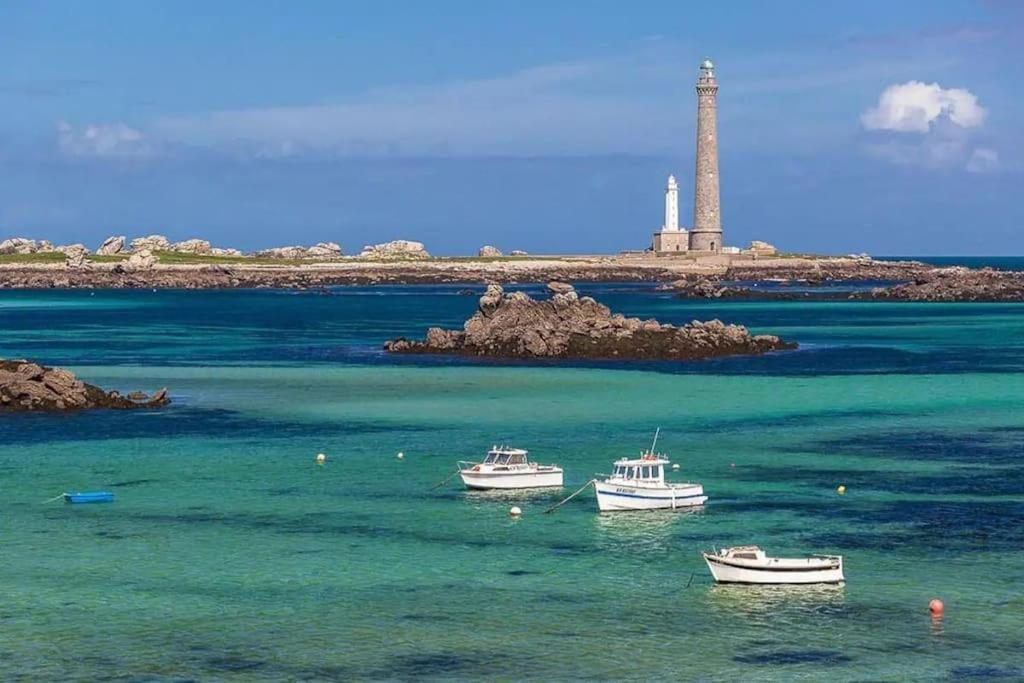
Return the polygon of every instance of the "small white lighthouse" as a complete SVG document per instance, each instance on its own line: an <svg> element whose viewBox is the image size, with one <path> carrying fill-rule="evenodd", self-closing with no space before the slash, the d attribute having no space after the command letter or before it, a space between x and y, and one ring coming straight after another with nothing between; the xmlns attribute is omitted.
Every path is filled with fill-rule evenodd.
<svg viewBox="0 0 1024 683"><path fill-rule="evenodd" d="M678 209L678 185L674 175L669 175L665 192L665 214L664 223L660 231L654 233L653 250L658 253L671 252L684 252L688 250L689 240L687 231L680 229Z"/></svg>
<svg viewBox="0 0 1024 683"><path fill-rule="evenodd" d="M667 183L665 198L665 222L661 231L679 231L678 208L678 186L674 175L669 175Z"/></svg>

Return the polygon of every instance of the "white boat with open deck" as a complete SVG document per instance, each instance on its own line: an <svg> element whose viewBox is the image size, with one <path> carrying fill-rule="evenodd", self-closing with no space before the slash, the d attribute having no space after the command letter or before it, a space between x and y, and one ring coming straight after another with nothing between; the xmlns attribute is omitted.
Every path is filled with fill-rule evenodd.
<svg viewBox="0 0 1024 683"><path fill-rule="evenodd" d="M563 469L555 465L542 465L528 460L528 450L493 446L481 463L461 461L457 464L461 479L469 489L518 489L552 487L561 487L563 483Z"/></svg>
<svg viewBox="0 0 1024 683"><path fill-rule="evenodd" d="M806 558L770 558L759 546L739 546L719 550L715 552L703 552L702 555L717 583L770 584L800 584L841 583L845 581L842 556L826 555L816 555Z"/></svg>
<svg viewBox="0 0 1024 683"><path fill-rule="evenodd" d="M707 499L701 484L690 482L673 483L665 481L665 468L672 464L666 457L654 452L659 429L650 450L643 452L635 459L624 458L615 462L612 474L604 479L593 482L600 511L646 510L687 508L702 505Z"/></svg>

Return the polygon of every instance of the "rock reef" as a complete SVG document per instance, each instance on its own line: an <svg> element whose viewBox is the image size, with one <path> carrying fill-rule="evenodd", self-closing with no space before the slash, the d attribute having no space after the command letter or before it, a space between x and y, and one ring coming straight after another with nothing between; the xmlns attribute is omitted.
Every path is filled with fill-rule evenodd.
<svg viewBox="0 0 1024 683"><path fill-rule="evenodd" d="M996 270L991 268L973 269L963 267L936 268L921 275L910 282L873 290L867 296L871 299L917 302L1024 302L1024 273Z"/></svg>
<svg viewBox="0 0 1024 683"><path fill-rule="evenodd" d="M789 280L812 284L825 282L848 281L906 281L931 270L932 266L917 261L879 261L868 258L847 257L806 261L797 265L785 266L751 264L728 267L721 279L731 281Z"/></svg>
<svg viewBox="0 0 1024 683"><path fill-rule="evenodd" d="M614 314L605 306L589 297L580 297L571 285L552 281L547 287L553 296L546 300L536 300L521 292L505 293L499 285L491 284L480 300L477 312L465 323L462 331L431 328L422 342L401 338L385 342L385 351L396 353L437 353L520 358L690 360L727 356L761 354L772 351L797 348L796 344L768 335L753 336L742 326L725 324L718 320L706 322L695 321L681 327Z"/></svg>
<svg viewBox="0 0 1024 683"><path fill-rule="evenodd" d="M63 411L96 408L121 409L154 408L170 404L166 389L161 389L151 396L135 392L126 397L115 391L108 392L96 386L83 382L67 369L47 367L24 360L0 360L0 412Z"/></svg>

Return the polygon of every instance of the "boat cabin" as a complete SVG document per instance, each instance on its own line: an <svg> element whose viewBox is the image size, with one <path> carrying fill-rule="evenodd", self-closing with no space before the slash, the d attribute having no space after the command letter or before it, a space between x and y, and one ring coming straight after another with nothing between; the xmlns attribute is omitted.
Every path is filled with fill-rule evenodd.
<svg viewBox="0 0 1024 683"><path fill-rule="evenodd" d="M522 449L492 447L485 458L482 464L497 466L507 466L524 465L528 464L527 456L528 452Z"/></svg>
<svg viewBox="0 0 1024 683"><path fill-rule="evenodd" d="M766 560L766 553L758 546L739 546L722 550L722 556L728 558L746 560Z"/></svg>
<svg viewBox="0 0 1024 683"><path fill-rule="evenodd" d="M664 466L671 462L659 456L647 454L638 459L622 459L614 463L611 479L616 479L656 484L664 483Z"/></svg>

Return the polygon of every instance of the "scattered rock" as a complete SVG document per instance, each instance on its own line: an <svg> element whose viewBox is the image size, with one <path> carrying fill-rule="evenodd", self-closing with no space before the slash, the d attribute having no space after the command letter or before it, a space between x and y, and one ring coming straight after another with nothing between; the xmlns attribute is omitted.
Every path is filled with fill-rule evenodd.
<svg viewBox="0 0 1024 683"><path fill-rule="evenodd" d="M535 300L521 292L505 293L499 285L491 284L480 300L478 310L465 324L462 331L431 328L422 342L400 338L386 342L385 350L396 353L449 353L516 358L547 358L660 359L685 360L734 355L759 354L775 350L796 348L796 344L769 335L751 336L743 326L727 325L717 320L706 322L696 321L681 327L610 314L610 310L589 297L579 297L574 289L561 283L551 283L548 290L554 292L550 300Z"/></svg>
<svg viewBox="0 0 1024 683"><path fill-rule="evenodd" d="M547 288L550 293L555 294L563 294L575 291L573 285L569 283L554 281L547 283Z"/></svg>
<svg viewBox="0 0 1024 683"><path fill-rule="evenodd" d="M364 246L359 256L363 258L380 259L422 259L429 258L429 254L425 248L424 243L406 240L395 240L386 243Z"/></svg>
<svg viewBox="0 0 1024 683"><path fill-rule="evenodd" d="M85 266L86 258L90 252L84 245L78 244L61 247L60 249L65 255L65 262L67 267L72 268L80 268Z"/></svg>
<svg viewBox="0 0 1024 683"><path fill-rule="evenodd" d="M343 255L341 247L337 243L329 242L324 243L322 242L308 248L307 253L308 257L320 257L335 258Z"/></svg>
<svg viewBox="0 0 1024 683"><path fill-rule="evenodd" d="M255 256L263 258L294 259L301 259L307 257L307 248L300 246L288 246L286 247L278 247L262 250L255 253Z"/></svg>
<svg viewBox="0 0 1024 683"><path fill-rule="evenodd" d="M29 254L36 253L38 249L38 244L35 240L31 240L26 238L15 237L15 238L6 239L0 242L0 254Z"/></svg>
<svg viewBox="0 0 1024 683"><path fill-rule="evenodd" d="M154 251L167 251L171 250L171 244L165 236L153 234L148 236L136 238L131 241L130 246L130 251L135 252L143 250Z"/></svg>
<svg viewBox="0 0 1024 683"><path fill-rule="evenodd" d="M527 251L521 250L512 250L510 253L511 256L527 256L529 255Z"/></svg>
<svg viewBox="0 0 1024 683"><path fill-rule="evenodd" d="M190 239L175 243L169 249L175 252L202 255L208 255L212 253L211 243L209 241L200 239Z"/></svg>
<svg viewBox="0 0 1024 683"><path fill-rule="evenodd" d="M211 254L215 256L221 256L240 257L244 256L243 252L237 249L231 248L223 248L213 247L211 250Z"/></svg>
<svg viewBox="0 0 1024 683"><path fill-rule="evenodd" d="M478 251L478 257L499 257L503 256L502 252L497 248L490 245L486 245L481 247Z"/></svg>
<svg viewBox="0 0 1024 683"><path fill-rule="evenodd" d="M115 255L124 252L126 239L124 236L110 236L101 244L96 253L99 255Z"/></svg>
<svg viewBox="0 0 1024 683"><path fill-rule="evenodd" d="M117 391L107 392L96 386L82 382L68 370L43 366L23 360L0 360L0 412L37 411L57 411L102 408L124 409L161 407L170 403L166 389L162 389L152 396L134 400L130 397L123 397Z"/></svg>
<svg viewBox="0 0 1024 683"><path fill-rule="evenodd" d="M128 271L148 270L153 268L158 261L157 256L147 249L142 249L133 252L126 263Z"/></svg>
<svg viewBox="0 0 1024 683"><path fill-rule="evenodd" d="M778 252L777 248L772 244L758 240L754 240L750 243L749 250L759 255L776 255Z"/></svg>

